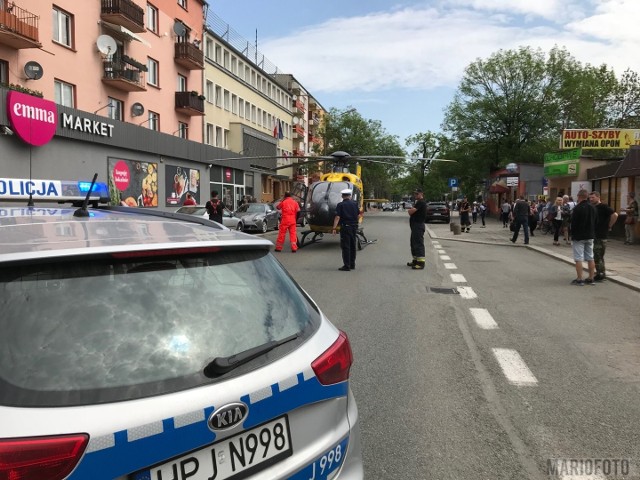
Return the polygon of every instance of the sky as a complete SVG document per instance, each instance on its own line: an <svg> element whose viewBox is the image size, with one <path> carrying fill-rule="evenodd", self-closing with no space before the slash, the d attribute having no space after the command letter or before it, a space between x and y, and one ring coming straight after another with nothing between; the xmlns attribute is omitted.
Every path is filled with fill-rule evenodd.
<svg viewBox="0 0 640 480"><path fill-rule="evenodd" d="M466 67L477 59L485 59L498 51L527 46L539 48L547 54L554 46L563 47L582 64L609 65L619 77L627 68L640 72L640 29L636 26L640 13L640 0L398 0L332 0L283 2L259 0L209 0L209 9L251 44L257 39L257 50L281 71L292 74L325 108L355 108L365 118L380 121L387 133L398 136L401 146L409 135L428 131L439 132L444 116L443 111L452 100Z"/></svg>

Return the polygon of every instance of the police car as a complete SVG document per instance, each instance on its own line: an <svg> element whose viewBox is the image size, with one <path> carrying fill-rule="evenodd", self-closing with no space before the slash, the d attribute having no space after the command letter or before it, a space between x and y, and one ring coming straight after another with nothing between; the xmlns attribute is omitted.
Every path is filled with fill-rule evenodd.
<svg viewBox="0 0 640 480"><path fill-rule="evenodd" d="M363 477L357 406L348 384L352 355L347 335L331 324L311 298L297 285L271 253L272 244L265 239L236 232L202 218L141 208L101 206L108 198L107 184L42 180L0 179L0 434L0 478L25 480L92 479L144 480L323 479L355 480ZM42 200L73 202L65 205L47 204Z"/></svg>

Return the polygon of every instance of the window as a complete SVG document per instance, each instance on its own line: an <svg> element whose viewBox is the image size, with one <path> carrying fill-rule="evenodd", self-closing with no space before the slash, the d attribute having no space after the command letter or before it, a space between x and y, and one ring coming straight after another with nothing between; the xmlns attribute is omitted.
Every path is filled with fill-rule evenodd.
<svg viewBox="0 0 640 480"><path fill-rule="evenodd" d="M214 102L214 85L212 81L208 80L207 79L206 84L205 93L207 102L212 103Z"/></svg>
<svg viewBox="0 0 640 480"><path fill-rule="evenodd" d="M214 41L209 38L207 38L205 42L205 55L207 59L213 60L214 52Z"/></svg>
<svg viewBox="0 0 640 480"><path fill-rule="evenodd" d="M244 116L245 102L243 99L239 99L238 104L238 114L240 118L243 118Z"/></svg>
<svg viewBox="0 0 640 480"><path fill-rule="evenodd" d="M72 48L72 16L69 14L55 7L52 9L53 31L53 40L58 43Z"/></svg>
<svg viewBox="0 0 640 480"><path fill-rule="evenodd" d="M146 25L147 29L152 32L158 34L158 9L151 4L147 4L147 8Z"/></svg>
<svg viewBox="0 0 640 480"><path fill-rule="evenodd" d="M177 81L177 91L179 92L183 92L187 91L187 79L185 76L178 74Z"/></svg>
<svg viewBox="0 0 640 480"><path fill-rule="evenodd" d="M224 90L224 109L228 111L230 110L230 92L226 90Z"/></svg>
<svg viewBox="0 0 640 480"><path fill-rule="evenodd" d="M4 60L0 60L0 83L8 84L9 82L9 75L8 77L9 71L8 62Z"/></svg>
<svg viewBox="0 0 640 480"><path fill-rule="evenodd" d="M214 145L214 127L211 123L207 123L206 128L206 138L205 140L207 145Z"/></svg>
<svg viewBox="0 0 640 480"><path fill-rule="evenodd" d="M220 127L215 127L216 137L216 145L214 146L222 147L223 139L223 129Z"/></svg>
<svg viewBox="0 0 640 480"><path fill-rule="evenodd" d="M249 121L251 120L251 106L249 102L245 102L245 113L244 117Z"/></svg>
<svg viewBox="0 0 640 480"><path fill-rule="evenodd" d="M222 89L220 86L216 85L215 90L215 104L216 106L221 108L222 106Z"/></svg>
<svg viewBox="0 0 640 480"><path fill-rule="evenodd" d="M123 102L117 99L108 96L108 104L111 106L107 108L107 117L113 119L123 121L123 112L124 106Z"/></svg>
<svg viewBox="0 0 640 480"><path fill-rule="evenodd" d="M214 59L216 63L221 64L222 62L222 50L221 46L216 44L215 49L215 59Z"/></svg>
<svg viewBox="0 0 640 480"><path fill-rule="evenodd" d="M238 75L241 80L244 80L245 71L244 67L244 63L241 61L239 61L238 64Z"/></svg>
<svg viewBox="0 0 640 480"><path fill-rule="evenodd" d="M232 113L236 115L238 114L238 97L234 94L232 94L231 101L231 105Z"/></svg>
<svg viewBox="0 0 640 480"><path fill-rule="evenodd" d="M263 113L262 109L258 108L257 111L257 122L258 126L262 126L263 125L262 118L262 113Z"/></svg>
<svg viewBox="0 0 640 480"><path fill-rule="evenodd" d="M234 56L232 56L231 59L231 72L235 75L237 75L237 58Z"/></svg>
<svg viewBox="0 0 640 480"><path fill-rule="evenodd" d="M74 107L75 101L74 102L75 94L75 87L72 85L65 82L58 80L54 80L54 89L55 101L57 104L69 107Z"/></svg>
<svg viewBox="0 0 640 480"><path fill-rule="evenodd" d="M177 0L177 3L178 5L186 10L187 8L187 0Z"/></svg>
<svg viewBox="0 0 640 480"><path fill-rule="evenodd" d="M229 131L230 130L224 129L223 132L223 148L228 149Z"/></svg>
<svg viewBox="0 0 640 480"><path fill-rule="evenodd" d="M187 124L183 122L179 122L179 126L177 131L178 137L185 139L189 138L188 137L188 128L189 128Z"/></svg>
<svg viewBox="0 0 640 480"><path fill-rule="evenodd" d="M229 52L225 50L223 56L223 65L225 69L229 70L230 68L230 56Z"/></svg>
<svg viewBox="0 0 640 480"><path fill-rule="evenodd" d="M148 56L147 63L147 83L153 86L159 87L159 63L155 60Z"/></svg>
<svg viewBox="0 0 640 480"><path fill-rule="evenodd" d="M257 111L256 106L253 106L252 104L251 111L251 121L252 123L256 123L257 121Z"/></svg>
<svg viewBox="0 0 640 480"><path fill-rule="evenodd" d="M160 115L157 113L152 111L148 111L148 128L152 130L159 131L160 127L159 123L160 119Z"/></svg>

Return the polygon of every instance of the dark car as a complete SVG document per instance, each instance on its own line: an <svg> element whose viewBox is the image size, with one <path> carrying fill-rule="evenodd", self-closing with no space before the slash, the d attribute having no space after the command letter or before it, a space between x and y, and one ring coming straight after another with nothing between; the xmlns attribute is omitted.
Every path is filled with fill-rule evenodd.
<svg viewBox="0 0 640 480"><path fill-rule="evenodd" d="M235 217L241 218L242 224L241 230L247 232L252 231L265 233L271 228L278 231L279 225L279 211L270 203L250 203L240 206L234 213Z"/></svg>
<svg viewBox="0 0 640 480"><path fill-rule="evenodd" d="M427 223L434 220L441 221L448 223L450 222L450 212L448 207L445 202L427 202L427 210L425 222Z"/></svg>

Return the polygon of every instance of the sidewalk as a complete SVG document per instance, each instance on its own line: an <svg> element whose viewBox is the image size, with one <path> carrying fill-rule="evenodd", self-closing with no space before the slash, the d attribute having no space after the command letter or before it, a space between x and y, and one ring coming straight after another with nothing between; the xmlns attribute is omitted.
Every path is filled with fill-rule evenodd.
<svg viewBox="0 0 640 480"><path fill-rule="evenodd" d="M502 222L492 218L486 218L486 228L481 228L481 221L478 217L477 223L472 225L470 233L462 233L456 236L450 229L450 225L446 223L426 223L426 231L432 239L451 240L456 241L507 246L513 248L528 248L550 256L573 265L572 250L571 246L563 243L559 246L553 246L553 233L545 234L536 229L530 239L529 245L524 246L524 236L521 229L516 245L511 243L512 232L507 228L503 228ZM623 240L609 239L606 246L605 261L607 272L607 281L618 283L634 290L640 291L640 244L624 245ZM457 212L453 212L451 222L459 223Z"/></svg>

